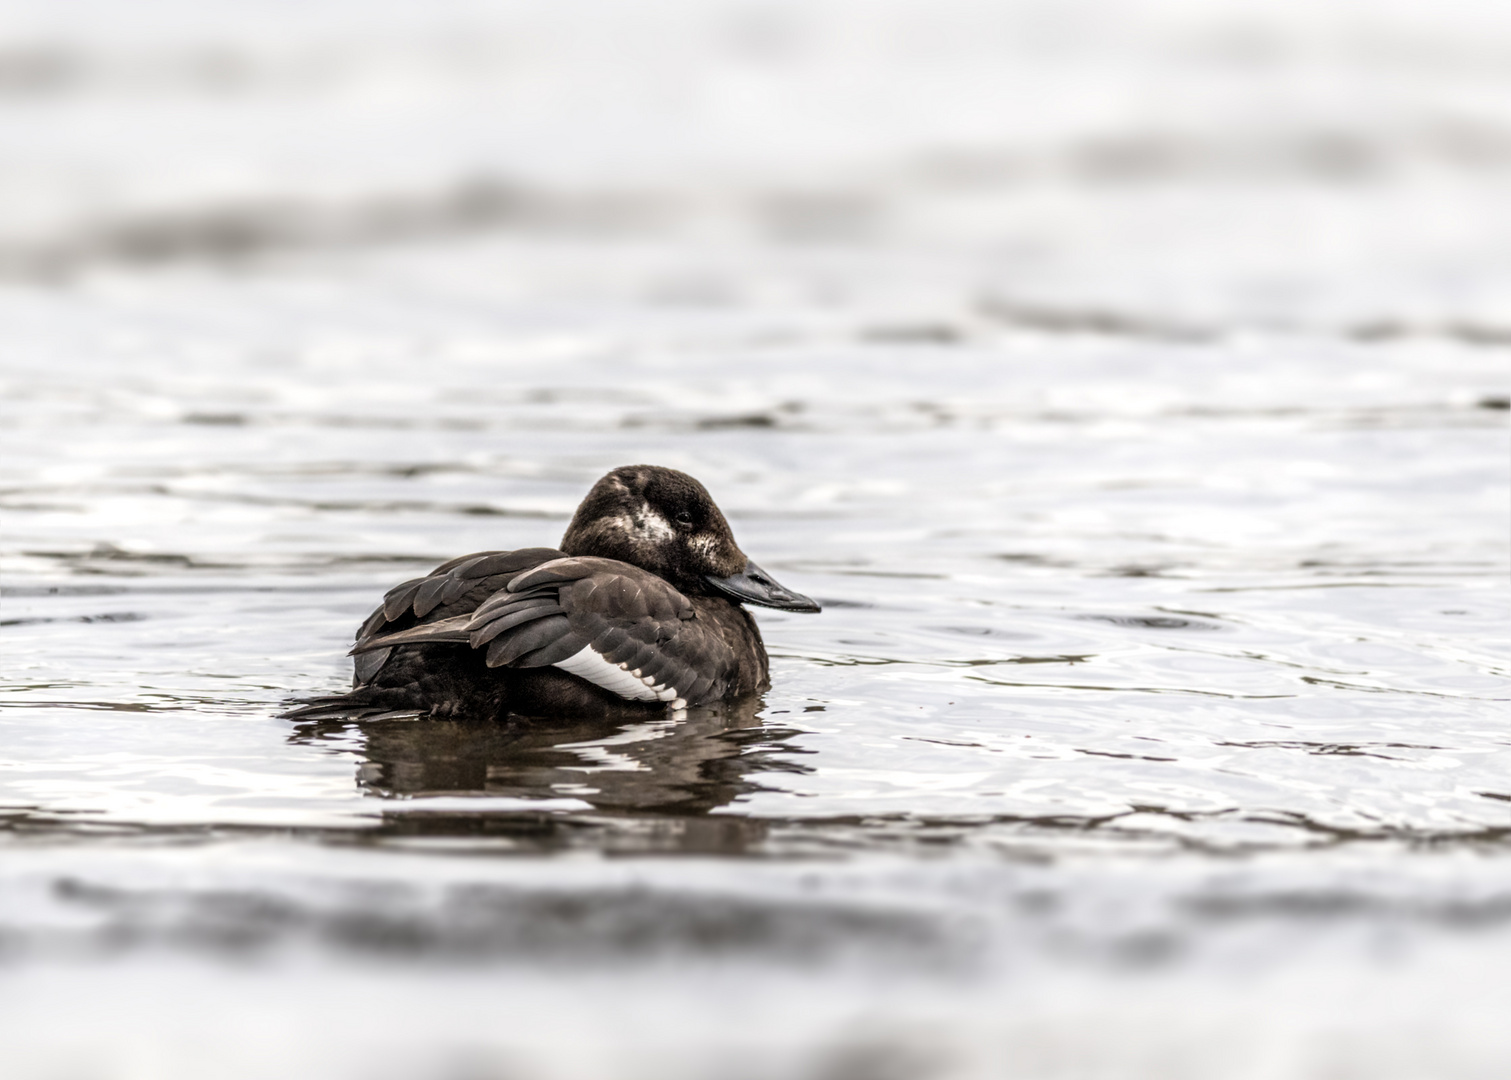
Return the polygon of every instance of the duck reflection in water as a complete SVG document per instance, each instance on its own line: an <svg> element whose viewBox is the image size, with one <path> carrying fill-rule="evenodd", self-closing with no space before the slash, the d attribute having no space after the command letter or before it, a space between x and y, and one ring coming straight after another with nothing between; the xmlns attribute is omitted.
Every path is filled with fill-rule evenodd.
<svg viewBox="0 0 1511 1080"><path fill-rule="evenodd" d="M533 718L525 722L391 717L367 720L317 720L299 724L292 740L305 744L358 743L357 786L376 797L415 799L448 796L580 801L592 808L572 811L491 810L484 800L473 813L448 800L446 812L385 814L388 832L430 835L505 835L551 847L572 843L575 834L609 829L635 845L689 849L742 850L765 835L762 823L735 815L707 815L767 786L754 777L763 773L811 771L793 757L802 751L783 745L797 731L762 723L760 698L748 698L638 720Z"/></svg>

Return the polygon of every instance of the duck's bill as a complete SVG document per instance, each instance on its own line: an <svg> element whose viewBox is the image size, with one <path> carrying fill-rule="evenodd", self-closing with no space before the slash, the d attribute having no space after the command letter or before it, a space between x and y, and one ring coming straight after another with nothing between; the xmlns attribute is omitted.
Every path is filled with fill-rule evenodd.
<svg viewBox="0 0 1511 1080"><path fill-rule="evenodd" d="M782 610L811 613L821 612L821 606L813 599L785 588L753 562L747 562L745 570L738 574L723 578L707 577L710 584L727 595L740 601Z"/></svg>

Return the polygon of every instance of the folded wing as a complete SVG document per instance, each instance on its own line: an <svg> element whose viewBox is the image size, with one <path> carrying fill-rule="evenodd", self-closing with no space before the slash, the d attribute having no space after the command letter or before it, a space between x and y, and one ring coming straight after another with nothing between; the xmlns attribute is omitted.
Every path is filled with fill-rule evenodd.
<svg viewBox="0 0 1511 1080"><path fill-rule="evenodd" d="M426 577L397 586L361 628L355 648L360 683L374 676L396 646L408 644L454 644L484 650L487 667L529 668L555 666L629 700L696 702L721 695L735 661L733 650L716 628L698 619L691 601L666 581L627 563L595 557L567 557L554 550L537 548L511 552L488 552L451 561Z"/></svg>

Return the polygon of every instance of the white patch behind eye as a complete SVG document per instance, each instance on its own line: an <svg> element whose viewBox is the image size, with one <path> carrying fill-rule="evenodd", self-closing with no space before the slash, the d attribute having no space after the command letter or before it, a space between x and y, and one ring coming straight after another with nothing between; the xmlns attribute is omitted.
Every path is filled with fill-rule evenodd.
<svg viewBox="0 0 1511 1080"><path fill-rule="evenodd" d="M675 538L677 534L676 530L670 522L646 503L635 516L635 532L639 537L648 541L661 541Z"/></svg>
<svg viewBox="0 0 1511 1080"><path fill-rule="evenodd" d="M578 652L554 665L613 693L626 700L649 701L672 701L679 696L675 687L657 687L647 685L644 681L609 661L590 647L585 647Z"/></svg>

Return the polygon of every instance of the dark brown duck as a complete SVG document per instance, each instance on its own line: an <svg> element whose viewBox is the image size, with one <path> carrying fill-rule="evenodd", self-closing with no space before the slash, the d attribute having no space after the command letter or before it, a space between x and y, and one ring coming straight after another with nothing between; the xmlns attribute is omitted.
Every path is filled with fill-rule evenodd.
<svg viewBox="0 0 1511 1080"><path fill-rule="evenodd" d="M819 612L819 604L778 584L740 550L722 513L699 481L674 469L643 465L618 468L598 481L579 507L558 549L540 548L476 553L443 563L427 576L397 585L357 631L354 687L348 694L311 700L288 715L299 718L417 711L435 716L490 718L508 715L612 715L695 705L750 695L768 687L768 658L757 627L743 603L801 612Z"/></svg>

